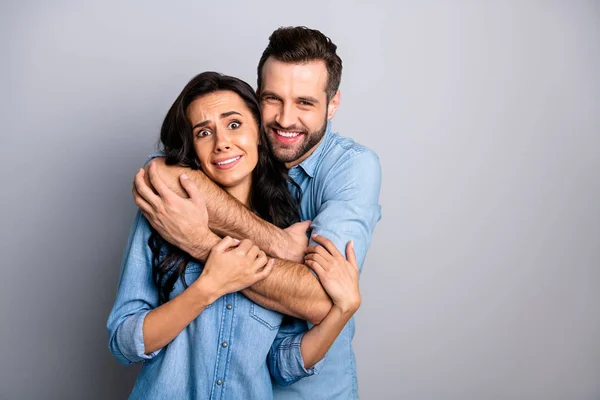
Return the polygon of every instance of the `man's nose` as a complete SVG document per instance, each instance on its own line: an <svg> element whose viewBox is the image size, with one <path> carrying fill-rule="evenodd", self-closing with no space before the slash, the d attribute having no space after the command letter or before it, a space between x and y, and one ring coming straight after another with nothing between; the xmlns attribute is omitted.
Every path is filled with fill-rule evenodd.
<svg viewBox="0 0 600 400"><path fill-rule="evenodd" d="M297 117L295 109L292 105L283 105L281 108L276 121L282 128L287 128L294 125L296 121Z"/></svg>

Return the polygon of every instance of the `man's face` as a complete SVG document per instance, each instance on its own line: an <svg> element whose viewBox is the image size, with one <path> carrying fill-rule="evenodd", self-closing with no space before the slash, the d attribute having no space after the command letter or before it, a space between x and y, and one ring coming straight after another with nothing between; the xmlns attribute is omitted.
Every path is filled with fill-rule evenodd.
<svg viewBox="0 0 600 400"><path fill-rule="evenodd" d="M333 118L339 102L339 91L328 103L325 90L328 76L324 61L315 61L302 64L285 63L270 57L265 63L263 69L263 86L260 95L263 126L275 157L289 168L299 163L309 156L325 134L327 120Z"/></svg>

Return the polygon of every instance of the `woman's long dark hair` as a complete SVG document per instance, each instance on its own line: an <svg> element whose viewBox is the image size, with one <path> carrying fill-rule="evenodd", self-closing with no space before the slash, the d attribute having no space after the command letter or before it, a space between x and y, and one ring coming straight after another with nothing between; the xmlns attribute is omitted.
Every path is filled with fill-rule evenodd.
<svg viewBox="0 0 600 400"><path fill-rule="evenodd" d="M251 112L257 124L261 143L258 147L258 161L253 173L251 203L254 210L260 217L283 229L299 221L298 202L289 192L286 183L290 182L297 186L289 177L284 164L277 161L272 156L265 133L262 128L259 102L251 86L239 79L214 72L205 72L198 75L189 82L177 98L169 110L161 127L160 140L168 165L180 165L200 170L200 163L195 152L191 125L188 121L186 111L191 102L199 96L219 91L230 91L239 95ZM154 281L159 290L159 304L167 302L177 280L181 277L185 287L187 287L184 275L185 270L192 257L163 239L153 228L148 242L153 254L152 265Z"/></svg>

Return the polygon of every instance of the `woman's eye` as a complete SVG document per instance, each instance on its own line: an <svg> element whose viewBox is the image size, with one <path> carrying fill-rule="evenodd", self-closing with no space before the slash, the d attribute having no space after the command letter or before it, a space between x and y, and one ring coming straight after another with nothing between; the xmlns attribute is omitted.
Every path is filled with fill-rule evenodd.
<svg viewBox="0 0 600 400"><path fill-rule="evenodd" d="M201 130L197 133L197 137L201 138L206 136L210 135L211 132L207 130Z"/></svg>
<svg viewBox="0 0 600 400"><path fill-rule="evenodd" d="M228 126L229 129L238 129L241 125L241 123L237 121L232 121Z"/></svg>

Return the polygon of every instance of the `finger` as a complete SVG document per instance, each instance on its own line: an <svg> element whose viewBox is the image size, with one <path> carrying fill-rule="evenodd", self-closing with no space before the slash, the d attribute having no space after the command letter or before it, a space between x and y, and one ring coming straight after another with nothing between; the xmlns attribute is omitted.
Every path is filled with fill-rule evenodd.
<svg viewBox="0 0 600 400"><path fill-rule="evenodd" d="M200 202L204 205L204 198L203 194L199 189L195 182L191 179L185 173L180 175L180 182L185 191L191 199L195 202Z"/></svg>
<svg viewBox="0 0 600 400"><path fill-rule="evenodd" d="M146 216L149 221L153 219L154 219L154 208L141 197L137 198L136 197L135 203L139 208L144 215Z"/></svg>
<svg viewBox="0 0 600 400"><path fill-rule="evenodd" d="M353 240L352 240L347 243L346 250L346 257L348 262L358 269L358 266L354 249L354 244Z"/></svg>
<svg viewBox="0 0 600 400"><path fill-rule="evenodd" d="M297 224L302 227L305 231L309 231L311 229L311 225L312 221L311 220L308 220L300 222Z"/></svg>
<svg viewBox="0 0 600 400"><path fill-rule="evenodd" d="M315 233L312 237L314 241L322 245L332 256L337 257L343 257L332 241L321 235L316 235Z"/></svg>
<svg viewBox="0 0 600 400"><path fill-rule="evenodd" d="M305 261L313 261L319 263L322 268L326 270L328 269L331 264L319 254L315 253L312 253L305 256Z"/></svg>
<svg viewBox="0 0 600 400"><path fill-rule="evenodd" d="M212 251L223 252L236 245L236 243L233 238L229 237L231 236L226 236L215 245L212 247Z"/></svg>
<svg viewBox="0 0 600 400"><path fill-rule="evenodd" d="M315 253L321 255L324 259L328 260L332 260L332 256L326 249L321 246L309 246L305 251L306 255L307 254Z"/></svg>
<svg viewBox="0 0 600 400"><path fill-rule="evenodd" d="M260 272L261 269L266 265L269 260L265 253L261 251L257 258L255 260L252 265L253 265L254 270Z"/></svg>
<svg viewBox="0 0 600 400"><path fill-rule="evenodd" d="M148 172L151 184L154 188L160 197L164 199L169 196L176 195L167 185L160 175L156 163L151 163Z"/></svg>
<svg viewBox="0 0 600 400"><path fill-rule="evenodd" d="M261 251L256 245L253 245L248 251L247 255L248 259L252 261L256 259Z"/></svg>
<svg viewBox="0 0 600 400"><path fill-rule="evenodd" d="M269 276L273 269L274 263L274 259L270 259L266 264L255 276L257 279L257 281L264 279Z"/></svg>
<svg viewBox="0 0 600 400"><path fill-rule="evenodd" d="M145 171L141 169L136 175L134 181L137 192L141 197L153 207L156 208L156 205L160 203L161 201L160 197L156 195L150 186L146 183L144 179Z"/></svg>
<svg viewBox="0 0 600 400"><path fill-rule="evenodd" d="M253 245L253 242L247 239L245 239L241 241L237 247L241 252L242 250L244 254L247 254L249 252Z"/></svg>
<svg viewBox="0 0 600 400"><path fill-rule="evenodd" d="M320 280L323 278L326 272L324 268L317 262L312 260L307 260L306 262L305 260L305 265L316 273Z"/></svg>

